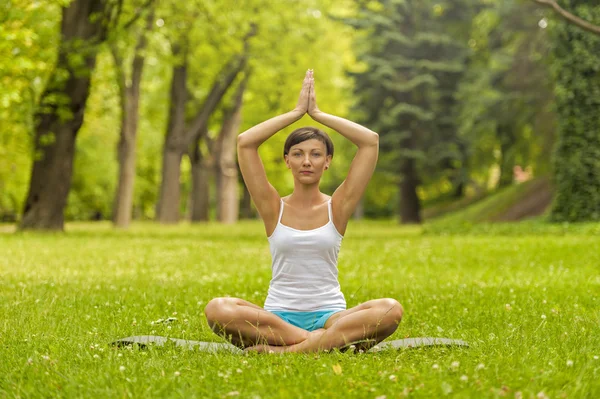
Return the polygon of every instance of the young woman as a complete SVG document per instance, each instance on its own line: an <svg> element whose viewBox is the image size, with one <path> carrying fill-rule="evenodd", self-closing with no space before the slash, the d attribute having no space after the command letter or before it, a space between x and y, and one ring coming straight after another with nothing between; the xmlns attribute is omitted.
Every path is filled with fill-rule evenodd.
<svg viewBox="0 0 600 399"><path fill-rule="evenodd" d="M346 119L324 113L317 108L313 73L310 69L306 74L296 108L289 112L265 121L238 136L238 157L242 175L258 211L264 222L273 260L272 270L273 274L264 308L238 298L217 298L210 301L205 308L205 314L212 330L231 340L234 344L252 351L295 352L310 352L344 347L359 341L363 348L378 343L392 334L397 328L403 313L401 305L394 299L375 299L348 309L338 281L337 259L342 239L348 223L374 171L378 155L378 134ZM258 147L277 132L300 119L307 112L313 119L335 130L359 147L346 179L330 197L320 191L319 186L322 175L330 166L333 154L333 144L325 133L315 128L300 128L289 134L284 147L285 162L294 179L294 191L282 199L268 180L258 152Z"/></svg>

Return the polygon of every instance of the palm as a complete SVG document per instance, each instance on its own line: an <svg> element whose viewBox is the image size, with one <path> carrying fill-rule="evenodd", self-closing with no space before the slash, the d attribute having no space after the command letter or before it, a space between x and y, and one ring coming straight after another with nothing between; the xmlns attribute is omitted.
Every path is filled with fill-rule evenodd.
<svg viewBox="0 0 600 399"><path fill-rule="evenodd" d="M310 90L310 82L309 78L310 70L308 70L305 76L302 87L296 107L296 109L305 114L308 110Z"/></svg>
<svg viewBox="0 0 600 399"><path fill-rule="evenodd" d="M308 109L307 112L312 116L315 114L319 112L316 101L316 94L314 84L314 79L313 72L311 69L309 78L310 90Z"/></svg>

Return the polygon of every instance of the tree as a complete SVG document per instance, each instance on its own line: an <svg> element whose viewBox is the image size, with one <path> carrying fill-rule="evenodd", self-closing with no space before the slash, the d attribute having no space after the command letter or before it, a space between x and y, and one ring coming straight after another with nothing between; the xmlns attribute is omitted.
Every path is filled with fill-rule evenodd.
<svg viewBox="0 0 600 399"><path fill-rule="evenodd" d="M48 1L31 2L26 0L14 0L0 4L0 53L8 56L0 57L0 79L2 86L0 93L0 118L2 125L0 132L0 220L15 222L22 211L32 162L31 157L33 142L32 134L34 127L32 115L37 105L48 75L53 68L56 48L59 41L58 28L61 8Z"/></svg>
<svg viewBox="0 0 600 399"><path fill-rule="evenodd" d="M82 124L87 100L89 94L91 73L94 69L99 46L104 43L110 30L118 28L122 7L122 1L110 0L74 0L62 8L61 35L57 63L41 98L40 104L36 112L34 148L34 159L28 193L20 226L21 229L37 229L62 230L64 225L64 211L71 184L76 137ZM125 30L138 18L143 7L140 7L132 19L122 25Z"/></svg>
<svg viewBox="0 0 600 399"><path fill-rule="evenodd" d="M359 106L365 114L364 122L380 133L380 167L398 176L399 204L400 220L404 223L417 223L421 222L420 205L417 188L425 182L438 179L450 169L454 159L459 158L455 119L457 110L454 96L463 73L467 52L463 41L451 35L450 25L469 16L469 7L448 3L436 4L419 1L383 1L379 6L369 3L362 11L364 16L354 23L368 31L366 39L370 45L365 46L360 58L368 68L365 72L356 74L356 92L360 97Z"/></svg>
<svg viewBox="0 0 600 399"><path fill-rule="evenodd" d="M478 176L487 183L490 171L495 166L499 170L498 187L503 187L513 183L513 169L516 164L532 166L538 174L548 173L549 160L546 154L551 148L554 135L553 114L550 110L554 100L552 94L552 80L547 61L550 49L546 30L540 28L529 12L524 12L520 4L508 0L489 4L478 12L473 21L473 27L469 40L472 51L467 72L458 94L460 105L459 125L461 135L467 145L468 160L470 172L473 176ZM536 7L530 4L529 10Z"/></svg>
<svg viewBox="0 0 600 399"><path fill-rule="evenodd" d="M233 105L225 111L221 130L216 143L215 159L216 175L217 199L217 217L220 222L231 224L237 222L239 215L238 170L236 158L236 140L241 122L241 117L243 101L243 96L246 89L249 72L247 72L239 85L234 98Z"/></svg>
<svg viewBox="0 0 600 399"><path fill-rule="evenodd" d="M136 170L136 139L138 127L140 94L140 88L145 58L144 51L147 45L147 32L151 29L154 22L154 12L150 11L147 16L145 26L136 36L131 65L131 73L128 77L124 58L116 40L110 46L115 65L121 110L121 121L120 138L117 150L118 165L119 169L112 218L115 226L125 228L129 225L131 218Z"/></svg>
<svg viewBox="0 0 600 399"><path fill-rule="evenodd" d="M595 34L600 36L600 26L591 23L567 11L559 5L556 1L552 0L532 0L539 4L547 6L553 9L556 13L566 21L579 27L587 31Z"/></svg>
<svg viewBox="0 0 600 399"><path fill-rule="evenodd" d="M157 206L157 219L163 223L175 223L179 221L180 181L180 167L182 158L193 144L198 142L206 130L210 117L237 76L245 67L247 60L246 55L235 55L224 68L224 74L215 81L205 101L192 120L186 124L185 110L187 99L187 43L182 46L177 44L173 46L175 56L180 56L183 60L182 65L175 65L171 90L171 102L169 122L163 154L163 171L159 198Z"/></svg>
<svg viewBox="0 0 600 399"><path fill-rule="evenodd" d="M57 65L42 96L41 105L36 114L34 163L24 212L20 225L20 229L39 229L62 230L64 222L63 213L70 187L76 136L82 123L90 85L90 73L94 67L99 44L105 40L113 15L117 10L112 2L100 0L91 1L74 0L62 11L61 36Z"/></svg>
<svg viewBox="0 0 600 399"><path fill-rule="evenodd" d="M552 66L556 81L556 106L558 117L558 135L553 160L553 175L556 188L556 194L551 212L551 220L559 222L568 221L570 222L600 220L600 133L600 58L600 36L592 35L573 24L557 24L552 27L554 39L554 57ZM591 21L600 21L600 5L589 5L589 1L573 0L570 3L576 13Z"/></svg>

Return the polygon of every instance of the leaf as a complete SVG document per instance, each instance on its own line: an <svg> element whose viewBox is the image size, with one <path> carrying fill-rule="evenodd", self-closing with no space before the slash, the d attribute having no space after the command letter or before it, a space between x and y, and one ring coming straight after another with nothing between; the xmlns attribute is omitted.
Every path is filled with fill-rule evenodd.
<svg viewBox="0 0 600 399"><path fill-rule="evenodd" d="M332 366L333 372L337 375L341 375L342 373L342 369L341 365L337 364L336 364Z"/></svg>

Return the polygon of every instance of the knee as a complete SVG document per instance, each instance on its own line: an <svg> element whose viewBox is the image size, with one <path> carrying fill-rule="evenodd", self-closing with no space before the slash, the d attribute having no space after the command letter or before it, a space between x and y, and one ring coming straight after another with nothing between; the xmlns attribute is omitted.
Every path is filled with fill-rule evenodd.
<svg viewBox="0 0 600 399"><path fill-rule="evenodd" d="M403 314L403 308L401 304L397 300L390 298L385 298L380 300L379 306L384 315L383 314L383 319L391 325L397 327L400 322L401 322Z"/></svg>
<svg viewBox="0 0 600 399"><path fill-rule="evenodd" d="M215 323L223 323L224 319L231 315L232 309L232 305L231 298L214 298L207 304L204 310L205 315L208 322L211 327Z"/></svg>

